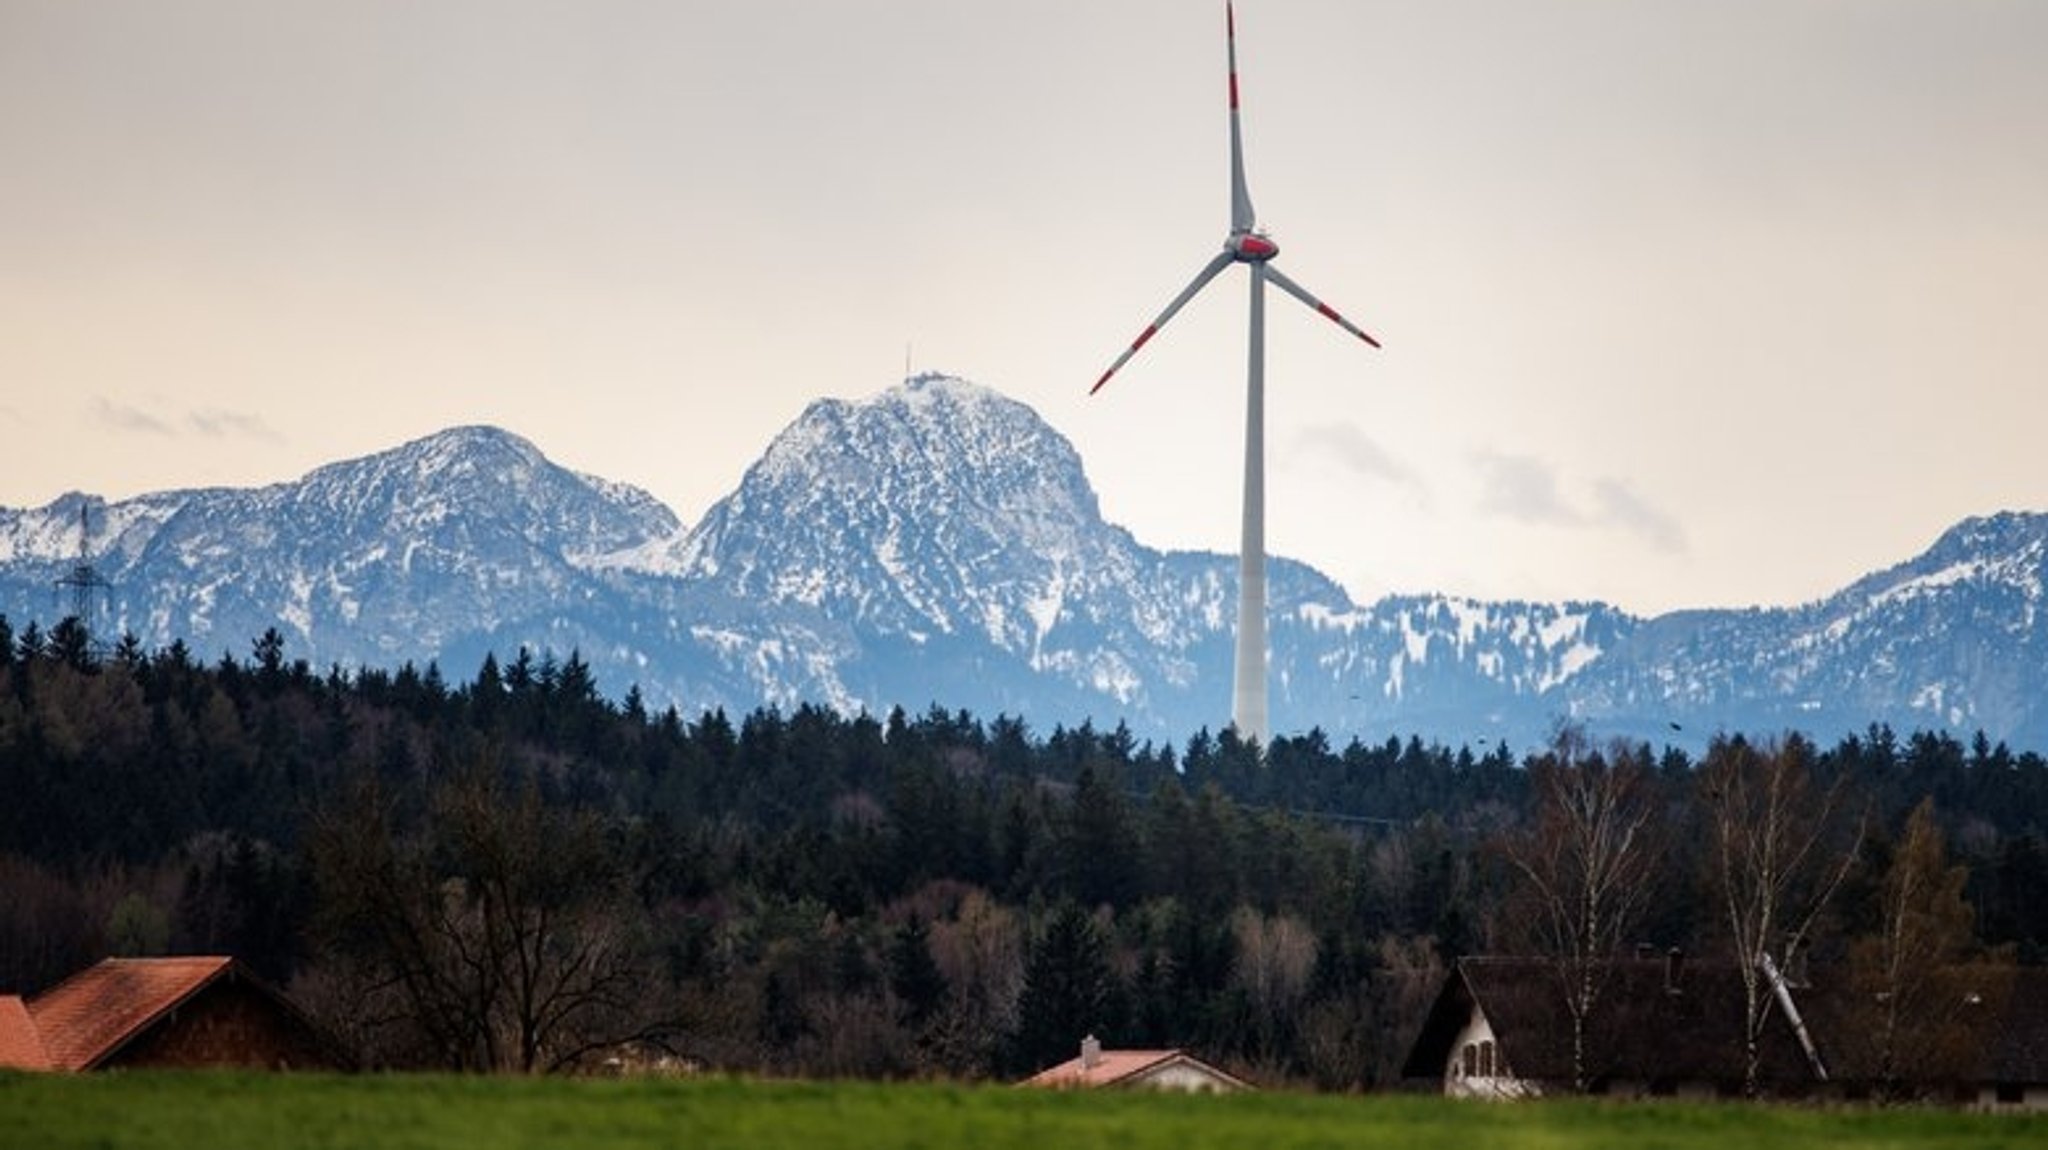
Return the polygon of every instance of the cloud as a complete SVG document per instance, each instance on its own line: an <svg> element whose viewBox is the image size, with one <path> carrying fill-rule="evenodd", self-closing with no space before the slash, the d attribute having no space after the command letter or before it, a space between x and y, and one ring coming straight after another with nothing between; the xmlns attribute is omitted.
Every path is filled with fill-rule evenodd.
<svg viewBox="0 0 2048 1150"><path fill-rule="evenodd" d="M1327 423L1305 429L1293 438L1291 448L1296 454L1321 456L1360 476L1420 490L1423 486L1419 476L1356 426L1348 423Z"/></svg>
<svg viewBox="0 0 2048 1150"><path fill-rule="evenodd" d="M1659 551L1681 555L1689 547L1682 527L1674 517L1647 502L1623 481L1608 476L1596 480L1591 487L1592 506L1589 511L1567 497L1554 465L1530 456L1483 452L1474 457L1482 478L1478 506L1479 512L1535 526L1615 530L1638 537Z"/></svg>
<svg viewBox="0 0 2048 1150"><path fill-rule="evenodd" d="M251 414L214 409L202 409L188 414L185 421L199 434L213 438L238 437L277 441L283 438L260 417Z"/></svg>
<svg viewBox="0 0 2048 1150"><path fill-rule="evenodd" d="M1534 457L1483 452L1475 456L1481 475L1482 488L1478 505L1482 513L1531 524L1557 526L1581 526L1587 519L1568 504L1561 493L1555 468Z"/></svg>
<svg viewBox="0 0 2048 1150"><path fill-rule="evenodd" d="M259 416L221 409L207 408L189 411L179 415L166 415L140 407L116 403L104 397L94 397L91 415L102 425L118 431L167 437L177 437L188 433L214 439L235 438L277 441L282 437Z"/></svg>
<svg viewBox="0 0 2048 1150"><path fill-rule="evenodd" d="M1683 529L1674 518L1645 502L1624 483L1612 478L1603 478L1596 483L1594 491L1602 522L1623 529L1644 539L1659 550L1676 554L1686 552L1688 545Z"/></svg>
<svg viewBox="0 0 2048 1150"><path fill-rule="evenodd" d="M94 397L92 415L102 424L118 431L166 436L174 434L172 426L156 416L137 408L114 403L104 397Z"/></svg>

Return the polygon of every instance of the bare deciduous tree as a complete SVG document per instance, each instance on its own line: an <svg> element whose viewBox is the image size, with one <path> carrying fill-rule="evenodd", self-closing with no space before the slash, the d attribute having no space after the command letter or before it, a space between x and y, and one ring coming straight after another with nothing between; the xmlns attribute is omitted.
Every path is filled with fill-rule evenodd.
<svg viewBox="0 0 2048 1150"><path fill-rule="evenodd" d="M1594 1054L1589 1045L1594 1022L1618 955L1629 940L1648 898L1658 860L1651 831L1657 810L1649 769L1639 751L1618 742L1605 755L1592 751L1581 728L1563 725L1555 734L1551 750L1532 767L1533 817L1523 828L1505 839L1505 853L1520 882L1515 893L1522 932L1555 970L1571 1024L1574 1089L1584 1093L1591 1083Z"/></svg>
<svg viewBox="0 0 2048 1150"><path fill-rule="evenodd" d="M1742 740L1716 739L1697 777L1711 836L1714 873L1744 991L1745 1091L1752 1096L1758 1094L1762 1036L1770 1014L1777 968L1770 954L1775 943L1784 959L1795 956L1808 944L1821 913L1854 865L1863 824L1859 813L1851 811L1847 775L1824 781L1815 779L1810 746L1796 734L1779 743L1757 746Z"/></svg>
<svg viewBox="0 0 2048 1150"><path fill-rule="evenodd" d="M976 888L962 899L954 916L932 923L929 949L947 984L947 996L932 1024L934 1056L940 1069L954 1074L984 1074L992 1070L1000 1037L1016 1029L1025 968L1023 928L1015 913Z"/></svg>
<svg viewBox="0 0 2048 1150"><path fill-rule="evenodd" d="M1279 914L1269 917L1248 906L1241 906L1232 914L1230 922L1237 960L1231 978L1244 992L1253 1012L1253 1028L1263 1053L1270 1057L1277 1050L1285 1022L1295 1017L1307 992L1317 959L1318 941L1312 929L1293 915Z"/></svg>
<svg viewBox="0 0 2048 1150"><path fill-rule="evenodd" d="M346 959L363 1003L381 1003L388 1014L382 1021L414 1032L412 1047L439 1063L462 1069L531 1072L566 1068L605 1048L658 1036L662 1028L650 1021L641 950L634 936L624 875L594 813L549 807L531 785L506 793L487 769L476 769L436 791L426 828L409 833L396 825L390 807L368 792L317 825L311 845L329 939Z"/></svg>

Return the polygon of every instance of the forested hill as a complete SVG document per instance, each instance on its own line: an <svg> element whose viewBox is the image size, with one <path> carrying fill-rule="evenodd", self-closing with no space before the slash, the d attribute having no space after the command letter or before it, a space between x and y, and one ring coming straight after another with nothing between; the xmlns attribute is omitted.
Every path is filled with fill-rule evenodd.
<svg viewBox="0 0 2048 1150"><path fill-rule="evenodd" d="M1988 742L1876 730L1827 748L1769 737L1719 739L1706 757L1563 740L1548 760L1405 740L1335 745L1318 733L1278 740L1261 756L1226 733L1167 747L1091 726L1035 730L1011 716L841 714L813 707L693 717L608 700L582 658L515 653L455 682L433 666L318 673L266 633L245 657L198 663L182 645L94 655L69 622L49 634L0 629L0 993L30 992L106 953L230 952L282 983L379 1064L538 1069L576 1065L627 1042L727 1068L839 1074L1009 1074L1062 1057L1089 1030L1113 1045L1194 1047L1226 1064L1335 1087L1387 1081L1449 955L1515 947L1519 891L1500 851L1539 826L1533 780L1603 761L1654 789L1655 893L1633 935L1707 954L1721 946L1706 826L1724 797L1700 780L1774 763L1859 812L1855 872L1831 905L1813 953L1848 958L1868 932L1908 809L1929 796L1976 917L1962 951L2002 945L2029 962L2048 958L2048 763Z"/></svg>

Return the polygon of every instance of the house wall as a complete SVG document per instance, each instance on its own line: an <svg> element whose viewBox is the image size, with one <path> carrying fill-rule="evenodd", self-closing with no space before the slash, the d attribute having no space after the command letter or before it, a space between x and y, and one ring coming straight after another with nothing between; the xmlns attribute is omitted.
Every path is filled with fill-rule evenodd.
<svg viewBox="0 0 2048 1150"><path fill-rule="evenodd" d="M170 1067L226 1066L277 1069L337 1069L340 1065L305 1024L267 996L238 981L225 980L206 987L159 1022L101 1063L102 1068L155 1066Z"/></svg>
<svg viewBox="0 0 2048 1150"><path fill-rule="evenodd" d="M1711 1101L1726 1097L1713 1083L1689 1080L1654 1084L1643 1080L1614 1078L1595 1084L1594 1090L1604 1097L1627 1100L1660 1098L1693 1101Z"/></svg>
<svg viewBox="0 0 2048 1150"><path fill-rule="evenodd" d="M1992 1087L1981 1088L1970 1108L1976 1110L2003 1113L2037 1113L2048 1112L2048 1085L2029 1085L2017 1089L2007 1088L2007 1100L2001 1101L1999 1089ZM2018 1095L2017 1100L2011 1100L2014 1093Z"/></svg>
<svg viewBox="0 0 2048 1150"><path fill-rule="evenodd" d="M1476 1007L1453 1043L1444 1075L1444 1092L1448 1097L1490 1099L1513 1099L1539 1096L1542 1092L1538 1084L1513 1077L1490 1023L1482 1011Z"/></svg>

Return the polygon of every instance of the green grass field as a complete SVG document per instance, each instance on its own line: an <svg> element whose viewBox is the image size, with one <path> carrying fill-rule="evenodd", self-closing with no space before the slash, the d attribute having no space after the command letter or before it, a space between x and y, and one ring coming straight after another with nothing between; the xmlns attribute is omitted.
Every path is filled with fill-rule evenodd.
<svg viewBox="0 0 2048 1150"><path fill-rule="evenodd" d="M1048 1093L993 1086L789 1083L734 1080L647 1081L149 1072L73 1076L0 1074L0 1149L161 1148L220 1150L337 1147L416 1148L675 1147L703 1150L926 1148L933 1150L1168 1150L1387 1147L1405 1150L1548 1150L1554 1148L1757 1150L1868 1147L2048 1147L2048 1119L1913 1110L1879 1111L1707 1105L1556 1102L1492 1105L1413 1097L1343 1097L1274 1093L1198 1098L1120 1093Z"/></svg>

